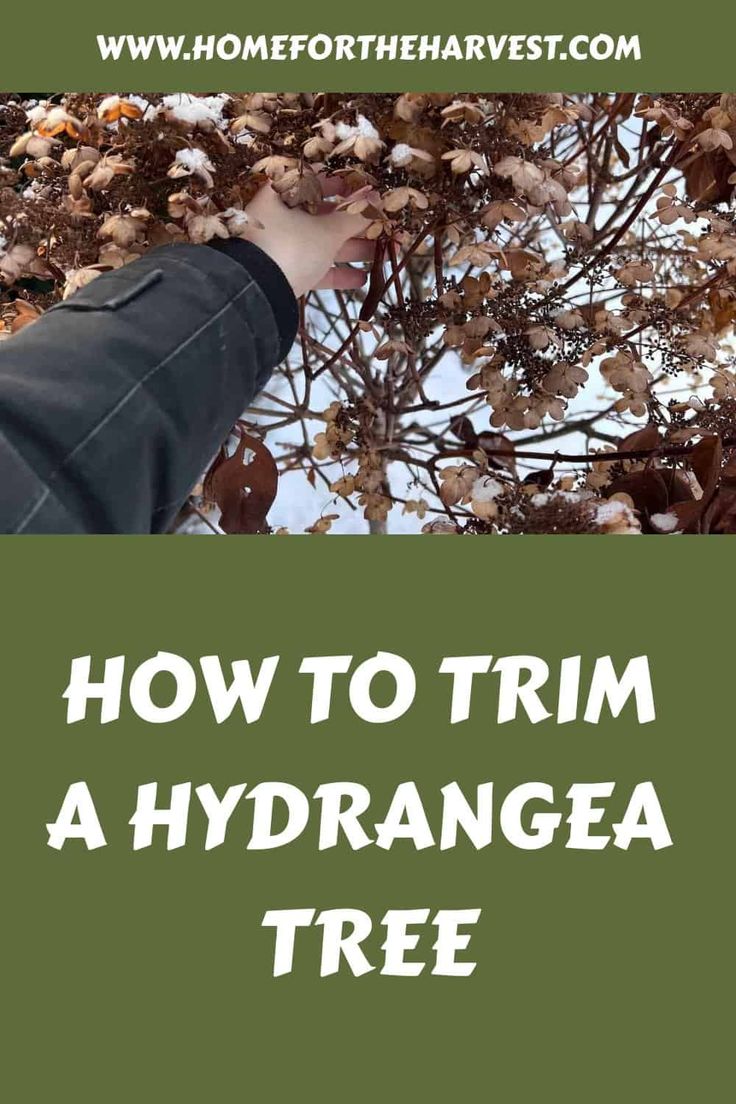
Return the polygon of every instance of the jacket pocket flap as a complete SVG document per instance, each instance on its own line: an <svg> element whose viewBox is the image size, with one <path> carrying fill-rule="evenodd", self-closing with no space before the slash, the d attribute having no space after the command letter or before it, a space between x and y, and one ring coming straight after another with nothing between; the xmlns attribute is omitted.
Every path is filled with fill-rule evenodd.
<svg viewBox="0 0 736 1104"><path fill-rule="evenodd" d="M128 272L124 269L119 269L113 273L94 280L65 300L50 309L54 310L67 309L81 311L108 310L114 311L122 307L162 279L164 272L160 269L152 269L141 275L137 275L134 271Z"/></svg>

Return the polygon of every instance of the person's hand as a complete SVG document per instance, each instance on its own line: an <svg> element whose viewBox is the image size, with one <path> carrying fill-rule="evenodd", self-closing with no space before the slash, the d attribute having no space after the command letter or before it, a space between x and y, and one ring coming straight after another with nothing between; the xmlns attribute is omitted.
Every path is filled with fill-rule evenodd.
<svg viewBox="0 0 736 1104"><path fill-rule="evenodd" d="M257 222L249 225L245 236L278 263L298 298L314 288L355 289L366 283L367 273L364 269L334 266L339 262L367 261L373 257L374 244L361 236L369 224L362 216L337 210L326 201L318 214L312 215L299 208L289 208L268 183L262 187L247 207L247 214ZM342 182L338 177L321 176L320 180L325 197L341 194Z"/></svg>

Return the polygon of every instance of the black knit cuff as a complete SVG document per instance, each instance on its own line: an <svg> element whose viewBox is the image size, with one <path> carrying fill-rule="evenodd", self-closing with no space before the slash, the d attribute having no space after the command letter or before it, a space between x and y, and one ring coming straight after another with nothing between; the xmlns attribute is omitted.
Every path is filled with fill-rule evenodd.
<svg viewBox="0 0 736 1104"><path fill-rule="evenodd" d="M280 344L277 364L287 356L295 340L299 321L299 310L295 295L282 270L266 253L253 243L239 239L230 238L226 240L219 239L210 241L208 244L242 266L256 282L268 300L279 332Z"/></svg>

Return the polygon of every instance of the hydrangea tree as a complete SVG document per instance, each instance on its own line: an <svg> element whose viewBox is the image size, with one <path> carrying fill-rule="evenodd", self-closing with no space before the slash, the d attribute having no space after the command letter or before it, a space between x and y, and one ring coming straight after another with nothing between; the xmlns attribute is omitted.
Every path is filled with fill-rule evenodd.
<svg viewBox="0 0 736 1104"><path fill-rule="evenodd" d="M422 94L250 93L182 95L6 94L0 97L0 267L3 338L32 322L48 305L157 244L254 235L247 205L259 188L273 187L285 203L313 210L321 172L343 174L343 206L363 215L377 251L365 292L312 293L302 304L298 342L253 410L247 411L179 519L230 532L356 528L460 534L525 533L728 533L736 531L736 375L732 342L736 305L736 94Z"/></svg>

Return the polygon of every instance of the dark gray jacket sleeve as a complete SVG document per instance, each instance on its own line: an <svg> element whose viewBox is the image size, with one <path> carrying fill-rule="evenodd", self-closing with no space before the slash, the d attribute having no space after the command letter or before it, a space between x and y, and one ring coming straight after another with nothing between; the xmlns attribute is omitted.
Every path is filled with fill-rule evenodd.
<svg viewBox="0 0 736 1104"><path fill-rule="evenodd" d="M179 244L153 249L141 259L97 279L0 345L0 530L7 533L147 533L164 531L233 425L287 351L296 331L298 306L283 273L261 250L240 241L217 248Z"/></svg>

